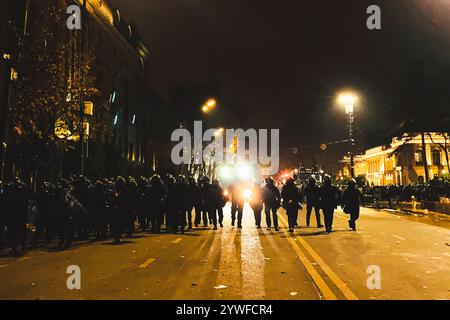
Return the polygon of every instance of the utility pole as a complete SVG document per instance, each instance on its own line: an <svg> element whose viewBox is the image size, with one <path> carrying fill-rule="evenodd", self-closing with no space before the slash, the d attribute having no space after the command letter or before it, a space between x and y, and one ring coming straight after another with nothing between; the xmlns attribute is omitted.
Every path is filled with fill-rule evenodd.
<svg viewBox="0 0 450 320"><path fill-rule="evenodd" d="M349 136L349 146L350 166L350 172L351 178L355 178L354 163L354 141L353 137L354 129L354 116L353 112L348 114L348 118Z"/></svg>

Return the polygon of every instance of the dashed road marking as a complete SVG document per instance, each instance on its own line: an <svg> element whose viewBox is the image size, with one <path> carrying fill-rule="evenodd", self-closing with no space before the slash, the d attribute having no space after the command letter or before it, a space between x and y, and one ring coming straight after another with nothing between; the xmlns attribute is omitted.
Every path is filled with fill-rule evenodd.
<svg viewBox="0 0 450 320"><path fill-rule="evenodd" d="M156 258L150 258L148 259L144 262L144 263L139 266L139 268L143 269L146 268L156 260Z"/></svg>
<svg viewBox="0 0 450 320"><path fill-rule="evenodd" d="M400 240L405 241L405 238L401 237L397 235L392 235L393 237Z"/></svg>
<svg viewBox="0 0 450 320"><path fill-rule="evenodd" d="M7 267L9 265L0 265L0 269Z"/></svg>
<svg viewBox="0 0 450 320"><path fill-rule="evenodd" d="M31 257L24 257L17 260L19 262L25 261L31 259Z"/></svg>
<svg viewBox="0 0 450 320"><path fill-rule="evenodd" d="M174 244L176 244L182 241L184 239L180 238L178 238L174 240L171 242Z"/></svg>

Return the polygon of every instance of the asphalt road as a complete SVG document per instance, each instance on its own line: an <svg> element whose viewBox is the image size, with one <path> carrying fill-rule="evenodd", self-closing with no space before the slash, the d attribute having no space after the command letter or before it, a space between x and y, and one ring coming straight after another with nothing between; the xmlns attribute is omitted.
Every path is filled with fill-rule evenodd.
<svg viewBox="0 0 450 320"><path fill-rule="evenodd" d="M50 248L42 248L31 251L21 258L0 257L0 299L253 299L450 299L450 231L446 223L423 222L418 219L365 208L362 212L358 232L348 231L346 215L338 209L335 218L335 232L329 235L324 234L323 229L305 228L305 212L300 213L300 226L293 237L287 233L285 213L280 211L282 227L280 232L255 229L252 211L247 207L244 213L243 229L239 230L230 226L229 207L225 211L225 227L217 231L200 228L182 235L164 234L143 234L127 240L124 245L112 246L109 241L76 243L72 250L60 251ZM66 282L68 277L67 268L72 265L79 266L81 271L81 290L68 290Z"/></svg>

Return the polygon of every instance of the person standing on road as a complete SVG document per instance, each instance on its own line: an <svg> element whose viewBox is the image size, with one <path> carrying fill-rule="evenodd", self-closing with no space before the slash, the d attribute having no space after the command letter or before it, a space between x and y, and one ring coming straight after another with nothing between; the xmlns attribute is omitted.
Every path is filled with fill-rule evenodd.
<svg viewBox="0 0 450 320"><path fill-rule="evenodd" d="M225 204L225 198L224 200L223 190L220 186L218 180L213 180L213 181L209 188L209 192L207 194L208 214L213 223L214 229L216 231L218 222L220 226L223 227L223 208Z"/></svg>
<svg viewBox="0 0 450 320"><path fill-rule="evenodd" d="M319 203L319 189L316 184L316 180L315 179L311 177L309 180L309 182L306 186L304 190L304 194L306 199L307 206L306 219L306 223L309 228L310 225L310 221L311 215L313 208L315 215L317 224L317 228L321 228L323 227L321 223Z"/></svg>
<svg viewBox="0 0 450 320"><path fill-rule="evenodd" d="M117 208L116 213L112 219L113 220L112 224L113 234L114 239L112 244L120 244L122 235L125 229L130 227L130 218L132 215L134 208L134 198L131 191L129 190L123 177L118 177L116 182L117 200Z"/></svg>
<svg viewBox="0 0 450 320"><path fill-rule="evenodd" d="M135 179L134 178L130 176L127 181L126 184L127 188L129 191L131 196L129 205L130 205L128 212L127 210L128 217L127 215L126 232L128 237L132 237L132 236L135 231L135 225L137 214L139 193L138 190L138 186Z"/></svg>
<svg viewBox="0 0 450 320"><path fill-rule="evenodd" d="M194 221L195 227L198 227L200 223L203 214L206 216L206 213L203 212L204 202L202 194L202 192L199 185L196 181L194 177L189 178L189 186L190 198L189 196L190 203L190 207L189 209L190 215L188 215L188 219L191 224L192 222L192 210L196 210L195 211ZM206 217L203 218L204 222L206 218Z"/></svg>
<svg viewBox="0 0 450 320"><path fill-rule="evenodd" d="M25 247L27 231L28 207L30 196L26 184L22 182L19 178L15 178L13 182L10 185L6 192L6 204L4 208L6 209L6 220L7 236L11 246L11 255L19 255L23 254Z"/></svg>
<svg viewBox="0 0 450 320"><path fill-rule="evenodd" d="M187 222L188 210L189 204L189 186L184 175L179 175L176 182L175 187L175 195L176 199L175 202L176 210L175 214L176 214L174 224L176 230L175 232L179 231L182 233L184 233ZM193 222L189 222L190 226Z"/></svg>
<svg viewBox="0 0 450 320"><path fill-rule="evenodd" d="M237 213L237 226L240 230L242 228L242 224L243 210L245 202L245 200L242 194L242 192L241 188L236 184L234 183L229 186L229 196L230 194L232 204L231 205L231 212L232 226L235 226L236 216L236 211Z"/></svg>
<svg viewBox="0 0 450 320"><path fill-rule="evenodd" d="M151 224L151 231L155 233L160 233L161 229L161 226L164 222L164 210L166 199L166 189L162 180L159 175L156 174L151 177L150 182L148 189L146 193L146 203L148 207L145 209L149 211L150 220Z"/></svg>
<svg viewBox="0 0 450 320"><path fill-rule="evenodd" d="M324 180L324 184L320 191L319 201L321 209L323 210L325 222L326 232L331 234L332 230L334 211L337 207L340 200L340 191L336 187L332 186L331 182L331 178L329 176L325 176Z"/></svg>
<svg viewBox="0 0 450 320"><path fill-rule="evenodd" d="M361 192L356 188L356 180L352 179L348 181L348 185L347 189L343 193L342 201L343 209L345 213L350 215L350 220L348 220L349 226L353 231L356 231L356 222L359 218L360 212L360 207L363 202L363 196Z"/></svg>
<svg viewBox="0 0 450 320"><path fill-rule="evenodd" d="M262 189L261 186L255 183L255 184L252 189L252 193L250 201L250 205L254 213L255 220L255 224L258 229L261 229L261 224L263 205Z"/></svg>
<svg viewBox="0 0 450 320"><path fill-rule="evenodd" d="M298 210L302 208L300 202L301 204L301 198L299 190L295 184L293 178L288 178L288 179L283 187L281 195L282 199L283 207L285 208L288 218L289 232L293 233L296 225L297 216Z"/></svg>
<svg viewBox="0 0 450 320"><path fill-rule="evenodd" d="M273 224L275 231L279 231L278 220L278 216L277 211L280 206L281 200L280 193L278 189L275 185L273 178L266 178L266 184L263 189L263 198L265 210L267 230L270 230L272 225L272 218L273 220Z"/></svg>

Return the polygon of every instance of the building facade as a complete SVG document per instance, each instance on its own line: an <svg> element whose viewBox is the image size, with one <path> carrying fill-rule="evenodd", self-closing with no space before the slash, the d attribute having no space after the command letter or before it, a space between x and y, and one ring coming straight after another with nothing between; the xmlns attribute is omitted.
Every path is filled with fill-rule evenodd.
<svg viewBox="0 0 450 320"><path fill-rule="evenodd" d="M400 138L393 138L390 144L369 149L362 155L356 156L355 161L355 176L364 177L370 185L383 186L394 184L399 184L404 185L414 183L425 180L425 175L424 154L426 157L426 161L430 179L436 175L441 176L449 173L448 157L450 148L450 140L448 134L444 133L425 133L424 138L424 145L420 134L413 135L407 134ZM349 170L341 173L341 178ZM426 148L424 153L423 145Z"/></svg>
<svg viewBox="0 0 450 320"><path fill-rule="evenodd" d="M64 20L70 16L65 15L63 20L51 27L55 32L57 41L67 43L69 48L67 55L76 56L82 47L83 52L94 57L92 71L95 76L96 85L102 93L93 99L93 117L103 117L109 120L104 131L89 130L89 140L93 142L117 146L123 156L130 164L151 169L155 168L156 158L154 135L155 114L160 110L166 108L165 102L148 87L149 52L135 26L125 21L119 9L111 7L106 0L86 0L87 15L82 15L82 31L68 29ZM0 2L0 52L10 51L14 57L14 45L23 36L17 37L17 32L34 41L39 41L43 12L54 5L64 13L70 5L77 5L82 8L84 0L9 0ZM101 114L95 106L105 103L109 105L110 114ZM1 102L6 95L3 76L0 85ZM78 66L75 61L72 66L66 66L70 79L70 70L76 69ZM78 45L83 34L83 47ZM4 74L4 63L1 63L0 68ZM5 111L0 114L3 123ZM12 85L11 96L15 93ZM2 102L2 111L6 104Z"/></svg>

